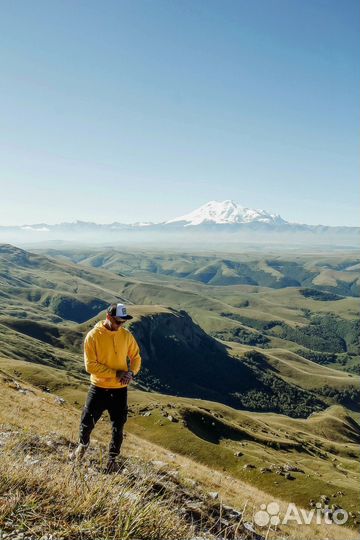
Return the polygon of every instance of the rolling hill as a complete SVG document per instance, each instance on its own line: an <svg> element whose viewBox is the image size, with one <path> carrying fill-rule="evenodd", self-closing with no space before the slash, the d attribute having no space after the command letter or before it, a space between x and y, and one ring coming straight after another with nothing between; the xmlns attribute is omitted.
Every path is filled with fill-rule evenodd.
<svg viewBox="0 0 360 540"><path fill-rule="evenodd" d="M359 436L358 416L359 378L355 371L358 364L358 300L349 288L341 294L313 283L331 265L331 272L350 272L352 284L358 279L356 260L351 257L277 257L255 258L251 255L236 258L160 253L130 253L113 250L31 252L3 244L0 248L0 364L7 403L17 403L15 416L8 407L1 421L36 431L49 429L39 420L54 417L41 398L52 401L52 391L66 400L66 416L73 419L70 433L62 420L69 441L76 439L76 423L88 386L81 353L84 335L103 315L104 306L117 299L127 303L134 318L129 327L140 343L143 359L143 371L130 392L130 415L128 426L132 448L145 446L147 457L170 454L190 468L191 478L199 478L210 489L222 490L228 503L241 508L249 497L257 501L280 497L280 506L292 499L306 509L326 495L333 505L340 504L352 513L350 526L355 525L359 475L357 464ZM231 270L239 278L252 278L256 283L209 282L208 277L214 269L219 277ZM39 415L33 415L27 399L40 399ZM339 540L339 531L326 529L327 537ZM319 529L311 529L310 537L323 540ZM290 528L283 532L298 540L297 531ZM96 434L103 441L103 426L99 425ZM227 479L214 486L216 474ZM265 275L271 278L268 284L259 284ZM352 531L346 528L346 538L354 538ZM299 285L289 286L288 279L297 281Z"/></svg>
<svg viewBox="0 0 360 540"><path fill-rule="evenodd" d="M84 334L94 321L91 317L115 299L137 304L154 304L152 308L139 307L139 316L132 328L140 341L152 375L151 389L204 398L251 409L280 411L290 414L304 415L338 397L327 392L319 399L310 394L311 390L321 391L319 380L337 391L350 390L357 385L358 377L341 372L336 377L329 366L344 367L336 362L356 360L357 323L354 317L357 300L350 297L324 302L305 297L295 288L274 289L256 286L212 286L192 280L170 277L165 282L161 273L154 273L153 268L145 274L153 280L140 279L137 269L139 264L148 268L150 259L115 252L86 254L85 263L83 253L70 253L74 260L70 262L69 254L52 253L56 258L25 251L5 244L0 250L1 297L0 340L4 356L23 359L55 367L59 366L80 373L82 369L80 350ZM183 267L183 258L164 254L164 261L158 255L151 258L159 264ZM111 267L121 256L129 275L115 275ZM328 367L313 364L319 354L327 355ZM287 403L281 403L279 396L289 395L296 392L296 400L287 399ZM193 374L191 382L182 383L189 368ZM352 406L354 400L338 395L341 402ZM337 311L330 317L323 304ZM341 264L344 268L350 261L332 262L333 266ZM204 261L202 257L193 256L193 264ZM308 356L314 348L318 351L313 358ZM319 303L323 311L313 312ZM177 378L175 366L183 375ZM173 307L166 311L159 304ZM317 377L311 377L317 371Z"/></svg>

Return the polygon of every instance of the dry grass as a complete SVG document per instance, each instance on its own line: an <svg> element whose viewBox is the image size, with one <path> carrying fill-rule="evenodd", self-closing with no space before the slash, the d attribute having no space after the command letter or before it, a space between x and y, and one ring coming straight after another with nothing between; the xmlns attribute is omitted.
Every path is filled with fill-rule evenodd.
<svg viewBox="0 0 360 540"><path fill-rule="evenodd" d="M191 527L179 516L169 497L154 496L152 489L155 479L153 471L148 471L140 476L133 471L110 476L103 473L100 468L90 464L85 468L71 465L64 452L66 445L58 439L50 438L46 440L33 435L17 434L8 438L0 463L0 491L2 499L0 514L0 521L4 530L18 530L39 539L42 535L56 532L56 536L71 539L121 538L125 540L135 538L157 539L161 537L171 539L191 537Z"/></svg>
<svg viewBox="0 0 360 540"><path fill-rule="evenodd" d="M131 435L127 441L127 453L138 452L141 444L141 455L146 459L153 459L154 451L159 455L159 459L166 460L173 466L178 468L183 480L197 481L200 485L205 486L208 491L217 491L223 503L241 509L244 513L244 521L253 522L254 514L259 510L261 505L276 501L280 508L280 514L284 516L289 502L268 494L252 485L235 478L227 474L212 470L205 466L188 458L166 452L162 448ZM344 526L330 525L318 525L314 524L299 526L297 524L289 523L275 530L268 531L257 528L260 534L268 534L268 540L279 540L285 538L292 540L359 540L360 535L357 531Z"/></svg>
<svg viewBox="0 0 360 540"><path fill-rule="evenodd" d="M187 457L176 454L129 433L125 439L123 453L131 465L129 474L110 476L102 474L99 469L103 448L101 444L109 439L109 427L107 422L98 422L92 441L95 448L85 468L74 469L67 459L67 450L77 439L79 411L68 404L62 405L56 404L54 397L23 383L22 387L29 391L25 394L21 394L6 383L1 383L2 403L0 414L0 421L21 433L6 442L6 451L1 452L0 468L1 474L0 515L3 528L23 530L37 538L55 531L58 537L86 539L105 538L170 538L191 538L193 531L190 524L183 519L180 506L167 493L165 498L154 494L151 487L156 480L153 469L147 469L146 464L155 459L165 462L169 470L178 473L180 485L193 485L193 490L218 491L221 504L228 505L243 511L242 520L252 522L254 513L259 510L260 505L276 501L283 513L288 502L270 495L246 482L198 463ZM276 531L257 530L261 534L268 533L268 540L287 538L297 540L358 540L360 535L355 530L342 526L313 524L305 526L289 524ZM55 442L55 449L47 445L44 440L49 439ZM56 434L48 432L56 428Z"/></svg>

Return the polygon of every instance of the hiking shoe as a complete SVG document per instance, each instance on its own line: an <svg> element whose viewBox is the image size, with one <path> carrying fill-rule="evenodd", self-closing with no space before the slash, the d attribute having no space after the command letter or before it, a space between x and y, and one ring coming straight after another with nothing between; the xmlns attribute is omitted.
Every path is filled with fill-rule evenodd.
<svg viewBox="0 0 360 540"><path fill-rule="evenodd" d="M84 444L79 443L76 449L69 454L69 456L70 460L75 462L79 463L81 462L88 447L87 445L82 445Z"/></svg>
<svg viewBox="0 0 360 540"><path fill-rule="evenodd" d="M122 471L124 467L124 463L120 463L114 459L109 459L104 472L107 474L111 474L118 473Z"/></svg>

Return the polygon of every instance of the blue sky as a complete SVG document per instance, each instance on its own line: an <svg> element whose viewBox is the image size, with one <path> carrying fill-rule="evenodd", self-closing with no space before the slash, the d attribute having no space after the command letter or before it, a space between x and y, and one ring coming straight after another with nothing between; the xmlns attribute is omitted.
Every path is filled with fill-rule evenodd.
<svg viewBox="0 0 360 540"><path fill-rule="evenodd" d="M55 0L13 1L1 5L0 34L1 38L0 137L1 225L82 220L100 222L162 221L188 212L210 200L231 199L243 205L280 213L285 220L314 224L358 225L358 176L359 8L356 0L125 0Z"/></svg>

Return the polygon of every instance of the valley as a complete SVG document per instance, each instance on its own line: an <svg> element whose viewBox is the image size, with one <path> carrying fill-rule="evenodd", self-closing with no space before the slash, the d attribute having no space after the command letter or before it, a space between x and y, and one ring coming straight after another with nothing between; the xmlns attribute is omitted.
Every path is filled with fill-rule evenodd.
<svg viewBox="0 0 360 540"><path fill-rule="evenodd" d="M39 396L59 395L64 399L73 419L73 426L66 436L76 441L75 419L82 406L88 386L88 377L83 368L82 343L86 332L102 317L107 304L117 300L126 303L134 317L128 327L141 345L143 370L130 392L130 416L127 426L133 450L136 439L147 445L142 457L147 459L156 446L174 455L177 461L188 460L189 476L201 474L201 482L212 488L212 475L224 474L224 481L241 483L241 492L235 492L228 486L222 493L225 502L240 508L251 498L256 505L276 499L283 505L290 500L305 509L322 500L346 509L350 516L345 536L339 536L339 527L327 530L328 538L354 538L352 529L359 523L358 463L360 435L359 299L359 260L353 253L305 254L202 254L119 250L115 248L54 249L29 251L3 243L0 247L0 367L4 392L15 394L21 416L16 419L3 409L1 422L43 431L39 418L32 420L29 410L25 411L16 387L9 391L12 381L29 388ZM324 529L303 529L303 539L323 538ZM282 529L284 537L299 539L292 527ZM103 426L99 426L97 437L102 440ZM277 538L271 530L269 538Z"/></svg>

